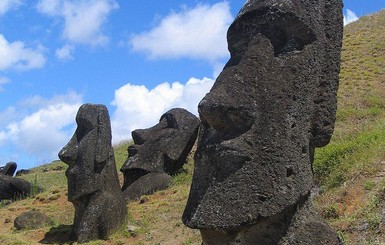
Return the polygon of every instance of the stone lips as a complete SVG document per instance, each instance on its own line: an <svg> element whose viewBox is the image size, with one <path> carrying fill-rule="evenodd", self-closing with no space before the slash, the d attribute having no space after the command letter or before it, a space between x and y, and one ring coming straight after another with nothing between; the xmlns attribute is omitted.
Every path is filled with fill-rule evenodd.
<svg viewBox="0 0 385 245"><path fill-rule="evenodd" d="M197 151L195 157L195 169L189 198L182 220L188 227L200 229L203 235L215 230L235 234L244 234L246 227L257 227L262 224L272 222L272 217L298 216L306 210L311 213L310 224L323 222L306 204L313 184L312 164L315 147L322 147L329 142L334 129L342 36L342 2L329 0L313 1L275 1L271 0L259 1L254 0L247 2L228 31L228 41L231 57L209 93L203 98L198 107L202 123L199 132ZM331 236L334 243L338 243L336 234L327 228L324 233ZM211 238L204 236L204 243ZM249 229L251 233L255 233L253 229Z"/></svg>
<svg viewBox="0 0 385 245"><path fill-rule="evenodd" d="M111 232L124 224L127 214L127 209L125 201L121 191L117 174L113 150L111 144L111 131L110 120L107 108L103 105L84 104L80 108L76 117L76 121L78 126L73 136L66 146L59 152L59 158L64 162L69 165L66 174L68 181L68 199L74 204L75 210L75 214L72 235L72 239L80 242L84 242L97 239L106 239Z"/></svg>
<svg viewBox="0 0 385 245"><path fill-rule="evenodd" d="M132 132L132 137L134 141L134 145L128 148L128 157L121 169L124 175L125 180L122 189L127 200L134 200L145 194L149 194L161 189L165 189L171 182L171 176L181 169L196 140L198 128L200 123L199 119L191 113L184 109L179 108L175 108L168 111L161 116L159 123L150 128L144 129L137 129Z"/></svg>

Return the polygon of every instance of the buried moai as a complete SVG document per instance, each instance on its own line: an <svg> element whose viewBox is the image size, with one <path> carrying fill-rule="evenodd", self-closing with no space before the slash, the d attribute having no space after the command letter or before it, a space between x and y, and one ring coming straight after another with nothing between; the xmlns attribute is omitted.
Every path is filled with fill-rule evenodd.
<svg viewBox="0 0 385 245"><path fill-rule="evenodd" d="M17 169L17 164L14 162L9 162L4 166L0 168L0 200L15 200L19 199L24 198L30 195L32 191L32 187L31 183L23 179L12 177Z"/></svg>
<svg viewBox="0 0 385 245"><path fill-rule="evenodd" d="M59 158L64 162L69 165L66 174L68 181L68 200L74 204L75 210L75 215L71 238L79 242L84 242L97 239L107 239L109 234L124 224L127 216L127 209L125 200L121 191L116 168L113 150L111 143L111 131L110 120L107 108L103 105L98 105L86 104L81 106L76 116L77 128L73 136L66 146L59 152Z"/></svg>
<svg viewBox="0 0 385 245"><path fill-rule="evenodd" d="M17 164L14 162L8 162L5 166L1 167L0 168L0 174L6 175L9 176L13 176L16 171L17 167Z"/></svg>
<svg viewBox="0 0 385 245"><path fill-rule="evenodd" d="M135 144L128 147L128 157L121 169L124 175L123 193L127 200L134 200L145 194L150 194L158 190L164 189L171 183L171 176L181 169L196 140L198 128L200 123L199 119L185 109L175 108L168 111L161 116L159 123L152 127L147 129L140 129L132 131L132 137Z"/></svg>
<svg viewBox="0 0 385 245"><path fill-rule="evenodd" d="M0 201L3 200L15 200L19 199L24 198L30 195L32 191L32 187L31 183L26 180L6 175L2 174L0 174Z"/></svg>
<svg viewBox="0 0 385 245"><path fill-rule="evenodd" d="M183 215L183 222L191 228L200 229L204 244L264 244L339 244L340 240L337 235L312 208L310 194L313 184L312 166L315 147L324 147L329 142L334 129L336 109L336 100L342 36L342 0L321 0L317 1L301 0L248 0L228 30L228 41L231 57L209 93L203 98L198 107L202 123L200 127L193 180L187 205Z"/></svg>

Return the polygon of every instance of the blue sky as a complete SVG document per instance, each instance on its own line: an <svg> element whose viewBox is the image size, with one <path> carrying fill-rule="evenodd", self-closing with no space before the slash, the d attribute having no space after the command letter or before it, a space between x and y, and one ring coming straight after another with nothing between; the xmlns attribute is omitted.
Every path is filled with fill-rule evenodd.
<svg viewBox="0 0 385 245"><path fill-rule="evenodd" d="M111 117L114 143L129 138L132 130L151 126L156 123L162 113L173 107L183 107L196 114L196 105L209 89L228 58L226 35L227 28L243 4L245 0L225 1L216 0L166 1L142 0L138 1L108 0L0 0L0 166L10 161L18 162L19 168L28 168L57 159L57 152L66 144L76 128L74 119L79 106L84 103L100 103L108 106ZM376 12L385 7L385 1L346 0L344 13L346 23L368 14Z"/></svg>

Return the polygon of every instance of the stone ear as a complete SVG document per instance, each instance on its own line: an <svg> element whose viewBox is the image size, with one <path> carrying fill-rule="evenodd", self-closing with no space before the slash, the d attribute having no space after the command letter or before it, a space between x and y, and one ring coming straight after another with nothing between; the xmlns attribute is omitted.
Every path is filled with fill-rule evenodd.
<svg viewBox="0 0 385 245"><path fill-rule="evenodd" d="M94 168L95 172L96 172L100 173L106 164L109 158L110 154L109 149L110 149L109 145L111 140L111 136L110 125L105 123L105 122L109 122L109 120L108 113L104 113L104 111L100 112L99 112L97 120L98 125L97 128L97 135L96 140L97 138L96 147L95 164Z"/></svg>
<svg viewBox="0 0 385 245"><path fill-rule="evenodd" d="M321 76L320 77L317 91L313 100L314 104L314 112L312 122L312 145L316 147L322 147L329 143L333 132L336 118L337 102L337 93L339 77L340 63L340 54L342 41L343 25L342 15L341 12L342 6L336 7L334 6L343 4L339 1L326 0L329 3L324 5L325 11L322 11L326 14L323 16L324 20L322 41L324 46L324 51L321 53L323 61L323 65L320 69ZM326 22L336 23L339 25L331 25Z"/></svg>
<svg viewBox="0 0 385 245"><path fill-rule="evenodd" d="M338 85L338 80L329 80L331 81L326 81L318 88L318 92L314 101L314 106L315 110L312 121L313 122L312 133L312 144L316 147L322 147L328 144L331 138L334 128L336 117L336 112L337 96L335 92Z"/></svg>

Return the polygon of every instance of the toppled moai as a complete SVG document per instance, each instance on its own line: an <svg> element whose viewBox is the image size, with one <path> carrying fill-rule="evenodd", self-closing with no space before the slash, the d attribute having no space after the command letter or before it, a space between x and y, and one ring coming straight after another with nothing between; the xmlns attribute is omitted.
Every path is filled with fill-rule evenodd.
<svg viewBox="0 0 385 245"><path fill-rule="evenodd" d="M4 167L0 167L0 174L6 175L9 176L13 176L17 168L17 164L14 162L8 162Z"/></svg>
<svg viewBox="0 0 385 245"><path fill-rule="evenodd" d="M24 198L31 194L32 188L32 187L31 183L23 179L18 178L9 176L8 175L0 174L0 200L15 200L19 199Z"/></svg>
<svg viewBox="0 0 385 245"><path fill-rule="evenodd" d="M339 244L340 240L337 235L312 208L310 194L313 184L312 166L315 148L328 144L334 130L343 24L342 23L342 0L321 0L317 1L301 0L248 0L229 28L227 38L231 57L208 94L203 98L198 107L201 123L195 160L195 169L188 202L183 215L183 221L187 226L200 230L204 244Z"/></svg>
<svg viewBox="0 0 385 245"><path fill-rule="evenodd" d="M141 195L150 194L158 190L164 189L171 183L171 176L181 169L196 140L198 130L200 122L198 118L191 113L184 109L179 108L175 108L168 111L161 116L159 123L150 128L134 130L132 134L134 145L128 147L128 157L125 163L121 169L124 175L124 183L122 188L125 196L128 201L138 199Z"/></svg>
<svg viewBox="0 0 385 245"><path fill-rule="evenodd" d="M73 228L71 238L79 242L85 242L97 239L107 239L110 233L122 226L125 222L127 215L127 210L126 203L120 188L111 140L111 131L110 120L107 108L103 105L84 104L80 108L76 116L77 128L73 136L66 146L59 152L59 158L69 166L65 173L68 180L68 200L74 204L75 210L75 214Z"/></svg>

